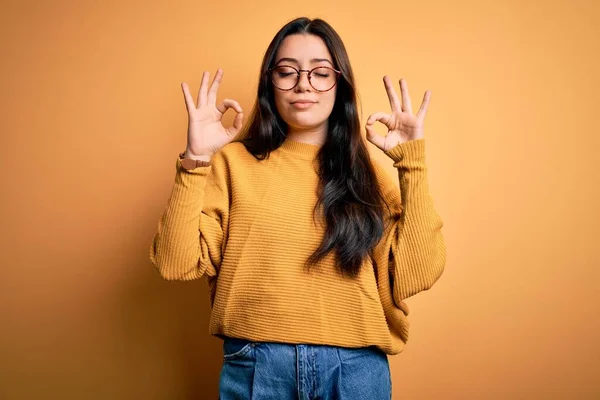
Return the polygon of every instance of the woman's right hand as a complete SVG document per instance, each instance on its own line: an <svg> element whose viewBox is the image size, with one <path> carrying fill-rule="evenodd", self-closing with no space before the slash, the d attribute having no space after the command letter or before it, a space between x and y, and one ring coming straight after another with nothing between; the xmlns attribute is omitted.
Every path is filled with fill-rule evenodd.
<svg viewBox="0 0 600 400"><path fill-rule="evenodd" d="M190 158L207 161L224 146L233 140L240 130L242 126L243 112L241 107L237 101L226 99L217 105L216 102L218 89L223 73L222 69L218 69L210 88L208 88L209 73L204 71L197 99L197 107L194 102L186 82L181 84L188 113L188 121L187 144L185 156ZM234 119L232 127L225 128L222 123L222 116L229 108L233 108L237 113Z"/></svg>

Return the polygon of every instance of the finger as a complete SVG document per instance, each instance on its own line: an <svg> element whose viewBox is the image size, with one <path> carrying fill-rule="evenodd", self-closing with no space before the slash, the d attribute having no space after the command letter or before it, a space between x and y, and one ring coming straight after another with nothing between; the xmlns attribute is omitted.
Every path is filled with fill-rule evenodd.
<svg viewBox="0 0 600 400"><path fill-rule="evenodd" d="M366 130L367 134L366 136L369 141L381 149L383 149L385 145L385 139L374 130L372 125L366 125Z"/></svg>
<svg viewBox="0 0 600 400"><path fill-rule="evenodd" d="M208 92L208 104L211 105L215 105L216 103L217 96L218 90L223 74L223 73L222 69L218 69L212 83Z"/></svg>
<svg viewBox="0 0 600 400"><path fill-rule="evenodd" d="M381 112L373 114L368 118L365 126L367 135L367 139L372 143L381 149L385 149L385 138L380 135L375 131L374 126L375 122L382 121L384 124L389 121L391 115Z"/></svg>
<svg viewBox="0 0 600 400"><path fill-rule="evenodd" d="M242 127L243 115L243 111L240 105L236 100L226 99L216 107L223 114L230 108L234 109L238 113L235 117L233 122L233 126L226 128L230 135L236 136L239 132Z"/></svg>
<svg viewBox="0 0 600 400"><path fill-rule="evenodd" d="M431 91L427 90L424 95L424 97L417 115L418 118L425 118L427 111L427 110L431 96Z"/></svg>
<svg viewBox="0 0 600 400"><path fill-rule="evenodd" d="M188 113L196 107L194 103L193 99L189 90L189 86L186 82L182 82L181 85L184 96L184 99L186 104L186 108L188 112Z"/></svg>
<svg viewBox="0 0 600 400"><path fill-rule="evenodd" d="M390 103L391 108L393 112L395 111L400 112L402 111L400 101L393 87L393 85L391 79L386 75L383 79Z"/></svg>
<svg viewBox="0 0 600 400"><path fill-rule="evenodd" d="M405 79L400 79L400 84L402 100L402 107L403 111L405 111L411 114L412 114L412 107L410 98L407 84Z"/></svg>
<svg viewBox="0 0 600 400"><path fill-rule="evenodd" d="M238 134L242 127L243 115L243 113L238 113L234 119L232 127L228 128L228 131L234 136Z"/></svg>
<svg viewBox="0 0 600 400"><path fill-rule="evenodd" d="M207 94L208 88L209 72L205 71L202 76L201 85L198 94L197 101L197 105L198 107L203 106L207 104Z"/></svg>
<svg viewBox="0 0 600 400"><path fill-rule="evenodd" d="M224 99L216 108L223 114L228 110L226 109L232 108L238 113L242 113L243 111L240 105L237 101L229 99Z"/></svg>
<svg viewBox="0 0 600 400"><path fill-rule="evenodd" d="M389 128L388 124L391 118L391 115L387 113L382 112L378 112L373 114L368 117L367 122L368 125L372 125L376 122L379 121L381 122Z"/></svg>

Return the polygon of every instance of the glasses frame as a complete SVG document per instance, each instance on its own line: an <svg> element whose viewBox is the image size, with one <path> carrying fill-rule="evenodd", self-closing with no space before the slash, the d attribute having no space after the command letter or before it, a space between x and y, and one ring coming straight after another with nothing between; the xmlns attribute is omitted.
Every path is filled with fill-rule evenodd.
<svg viewBox="0 0 600 400"><path fill-rule="evenodd" d="M337 84L338 79L342 72L331 67L325 66L320 66L313 68L309 70L303 69L298 69L290 65L278 65L267 70L270 76L272 85L280 90L285 91L289 91L293 89L299 84L301 72L308 72L307 76L309 81L310 86L315 90L319 92L325 92L329 91L334 88ZM296 84L292 87L288 89L283 89L275 85L273 81L273 74L272 76L273 71L280 67L288 67L294 69L297 73L297 79ZM324 90L320 90L314 87L311 81L311 76L313 71L319 68L325 68L329 69L335 73L336 75L335 81L331 88Z"/></svg>

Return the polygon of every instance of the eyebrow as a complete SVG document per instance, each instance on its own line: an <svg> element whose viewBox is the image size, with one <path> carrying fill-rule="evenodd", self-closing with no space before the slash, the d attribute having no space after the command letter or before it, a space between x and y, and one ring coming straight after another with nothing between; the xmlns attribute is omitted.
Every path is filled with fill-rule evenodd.
<svg viewBox="0 0 600 400"><path fill-rule="evenodd" d="M287 57L279 59L276 63L276 65L283 61L293 62L297 64L299 64L298 60L294 58L290 58ZM314 58L310 60L311 63L322 62L327 62L331 64L333 67L333 63L328 59L322 58Z"/></svg>

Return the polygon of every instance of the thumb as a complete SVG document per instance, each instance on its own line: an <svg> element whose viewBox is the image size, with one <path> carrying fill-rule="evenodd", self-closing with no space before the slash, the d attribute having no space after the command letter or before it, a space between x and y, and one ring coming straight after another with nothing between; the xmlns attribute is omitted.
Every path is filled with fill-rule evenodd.
<svg viewBox="0 0 600 400"><path fill-rule="evenodd" d="M383 150L385 145L385 138L379 135L375 130L372 123L367 122L365 126L367 135L366 136L369 141L379 148Z"/></svg>

